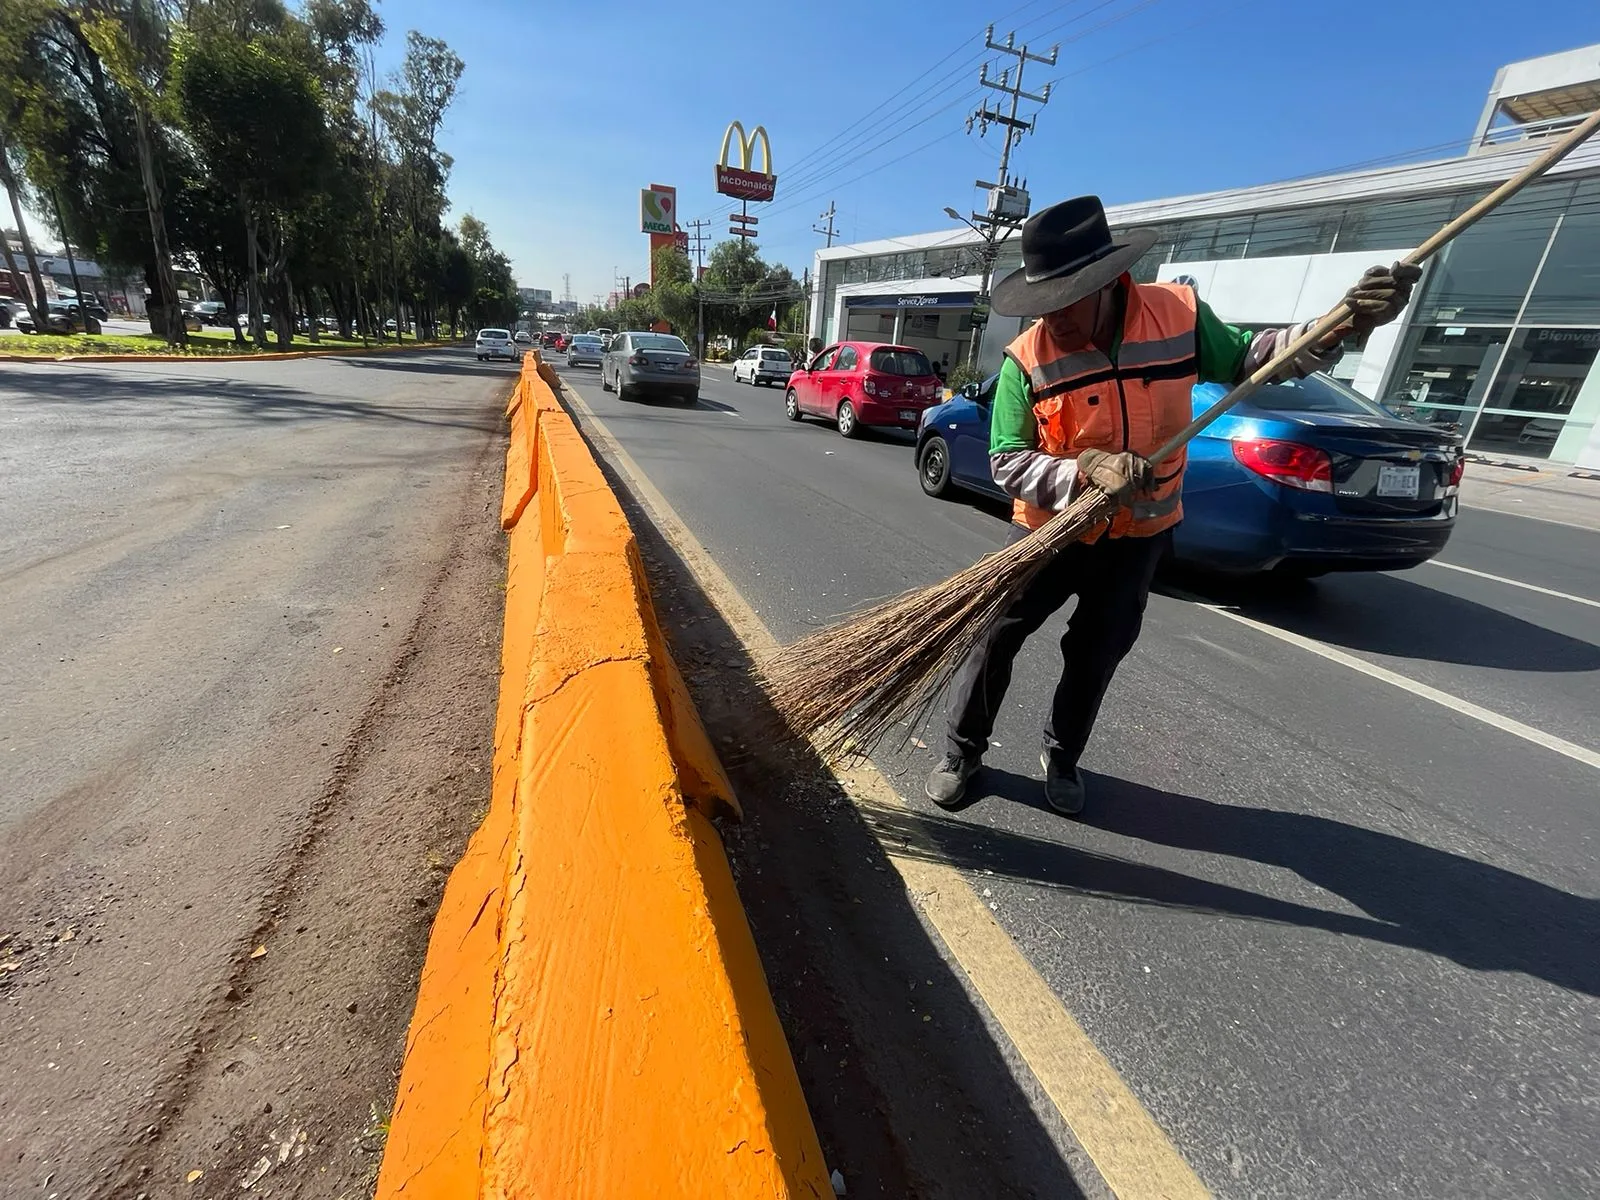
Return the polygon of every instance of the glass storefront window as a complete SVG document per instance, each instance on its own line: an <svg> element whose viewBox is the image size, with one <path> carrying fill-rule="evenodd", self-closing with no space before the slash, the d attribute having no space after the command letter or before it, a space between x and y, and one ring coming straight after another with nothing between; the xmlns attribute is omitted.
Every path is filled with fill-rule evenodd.
<svg viewBox="0 0 1600 1200"><path fill-rule="evenodd" d="M1540 458L1548 457L1600 352L1600 330L1536 327L1519 330L1506 353L1505 360L1472 437L1471 447Z"/></svg>
<svg viewBox="0 0 1600 1200"><path fill-rule="evenodd" d="M1418 304L1416 317L1419 321L1488 323L1511 322L1516 318L1550 238L1558 214L1573 190L1570 181L1549 185L1536 185L1495 212L1450 244L1436 260Z"/></svg>
<svg viewBox="0 0 1600 1200"><path fill-rule="evenodd" d="M1171 260L1180 262L1236 259L1244 256L1254 219L1253 215L1218 219L1205 219L1179 224Z"/></svg>
<svg viewBox="0 0 1600 1200"><path fill-rule="evenodd" d="M1258 215L1251 231L1246 256L1251 258L1326 253L1331 250L1343 216L1343 207L1326 206L1315 208Z"/></svg>
<svg viewBox="0 0 1600 1200"><path fill-rule="evenodd" d="M1460 211L1471 198L1459 195L1417 198L1379 203L1354 203L1345 211L1334 248L1338 252L1408 248L1418 245Z"/></svg>
<svg viewBox="0 0 1600 1200"><path fill-rule="evenodd" d="M1560 227L1530 297L1523 319L1530 324L1600 324L1600 178L1580 182L1570 204L1566 207Z"/></svg>
<svg viewBox="0 0 1600 1200"><path fill-rule="evenodd" d="M1385 404L1405 417L1431 424L1468 424L1480 401L1509 338L1509 329L1453 326L1425 326L1411 329L1398 361L1408 365L1404 375L1398 376L1383 399Z"/></svg>

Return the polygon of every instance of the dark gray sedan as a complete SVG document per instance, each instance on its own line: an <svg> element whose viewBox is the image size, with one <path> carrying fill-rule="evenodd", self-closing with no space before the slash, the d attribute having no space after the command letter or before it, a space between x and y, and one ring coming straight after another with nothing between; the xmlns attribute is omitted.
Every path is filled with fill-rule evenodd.
<svg viewBox="0 0 1600 1200"><path fill-rule="evenodd" d="M601 379L603 391L616 391L620 399L625 400L651 394L666 394L692 403L698 400L700 380L700 364L681 339L673 335L648 332L623 332L612 338L601 365Z"/></svg>

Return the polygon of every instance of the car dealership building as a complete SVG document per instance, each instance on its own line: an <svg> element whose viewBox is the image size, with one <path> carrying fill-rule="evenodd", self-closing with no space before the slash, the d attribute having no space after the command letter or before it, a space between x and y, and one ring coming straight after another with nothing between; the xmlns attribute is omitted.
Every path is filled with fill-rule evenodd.
<svg viewBox="0 0 1600 1200"><path fill-rule="evenodd" d="M1407 312L1346 354L1334 373L1358 390L1426 422L1461 425L1471 450L1500 458L1528 458L1600 469L1600 141L1589 142L1537 183L1457 240L1430 264ZM1393 261L1523 166L1600 105L1600 45L1507 65L1498 72L1466 154L1457 157L1353 171L1248 188L1107 208L1113 230L1153 226L1160 238L1132 272L1141 281L1188 279L1225 321L1257 329L1312 318L1328 310L1368 265ZM919 347L947 368L966 359L982 278L981 242L974 230L963 229L883 239L817 251L810 334L828 342L849 338L894 341ZM993 315L981 335L979 367L991 371L1020 325L1017 319ZM995 279L1021 264L1016 238L998 248Z"/></svg>

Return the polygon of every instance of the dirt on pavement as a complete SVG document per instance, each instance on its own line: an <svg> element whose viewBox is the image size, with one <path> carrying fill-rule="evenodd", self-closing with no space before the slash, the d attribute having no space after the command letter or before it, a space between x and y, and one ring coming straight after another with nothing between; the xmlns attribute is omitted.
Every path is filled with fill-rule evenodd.
<svg viewBox="0 0 1600 1200"><path fill-rule="evenodd" d="M504 591L504 540L497 523L501 481L498 443L476 467L452 534L451 547L388 676L348 740L258 939L259 958L245 958L208 1013L186 1071L167 1107L171 1114L148 1145L132 1150L122 1165L118 1194L251 1195L342 1200L372 1195L427 940L446 879L488 806ZM206 1172L192 1187L176 1185L196 1169Z"/></svg>
<svg viewBox="0 0 1600 1200"><path fill-rule="evenodd" d="M11 515L0 542L0 945L0 1198L361 1197L371 1194L431 921L447 875L488 802L504 591L504 551L498 520L505 438L501 409L513 376L446 353L401 359L113 368L22 368L0 381L9 467L0 474L0 509Z"/></svg>

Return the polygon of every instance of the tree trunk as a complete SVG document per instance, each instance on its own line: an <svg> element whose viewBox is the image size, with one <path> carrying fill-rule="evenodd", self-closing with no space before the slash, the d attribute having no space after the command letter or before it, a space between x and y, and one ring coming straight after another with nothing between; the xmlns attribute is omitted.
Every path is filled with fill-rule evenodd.
<svg viewBox="0 0 1600 1200"><path fill-rule="evenodd" d="M311 343L315 345L320 343L320 305L317 298L317 289L313 286L305 291L302 297L305 303L308 328L308 336Z"/></svg>
<svg viewBox="0 0 1600 1200"><path fill-rule="evenodd" d="M272 291L274 302L274 320L277 344L280 349L286 350L291 347L295 329L293 307L290 297L288 281L279 274L275 280Z"/></svg>
<svg viewBox="0 0 1600 1200"><path fill-rule="evenodd" d="M17 181L11 168L8 156L8 147L4 139L0 137L0 180L7 193L33 286L32 296L27 295L28 289L23 287L23 299L39 333L48 333L48 300L32 243L24 221L19 198ZM0 237L5 244L5 258L15 280L22 282L8 240Z"/></svg>
<svg viewBox="0 0 1600 1200"><path fill-rule="evenodd" d="M62 214L58 191L51 189L51 195L65 252L68 259L70 272L81 318L87 333L90 318L85 301L68 232Z"/></svg>
<svg viewBox="0 0 1600 1200"><path fill-rule="evenodd" d="M135 121L142 182L147 205L157 272L158 303L163 310L166 338L169 345L187 345L186 327L180 307L165 223L161 187L156 175L153 146L147 115L141 105L135 104Z"/></svg>
<svg viewBox="0 0 1600 1200"><path fill-rule="evenodd" d="M240 203L246 229L248 270L246 287L248 318L251 339L259 350L266 349L265 331L261 320L260 257L257 235L257 219L246 198L241 191Z"/></svg>

